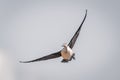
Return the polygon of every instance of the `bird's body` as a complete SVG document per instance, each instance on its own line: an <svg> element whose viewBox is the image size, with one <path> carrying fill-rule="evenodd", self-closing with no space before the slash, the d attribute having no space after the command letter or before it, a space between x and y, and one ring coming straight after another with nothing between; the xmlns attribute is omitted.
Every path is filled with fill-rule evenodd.
<svg viewBox="0 0 120 80"><path fill-rule="evenodd" d="M61 57L62 55L63 59L68 60L70 60L73 54L74 54L72 50L69 46L65 45L63 49L61 51Z"/></svg>
<svg viewBox="0 0 120 80"><path fill-rule="evenodd" d="M70 41L68 45L67 44L63 44L63 47L65 47L61 50L55 53L49 54L51 55L44 56L40 58L28 61L19 61L22 63L28 63L33 62L46 60L56 58L61 57L64 59L60 62L67 62L73 60L71 59L75 59L74 55L75 57L75 53L73 53L72 48L73 48L76 41L78 37L82 26L86 18L87 14L87 10L86 9L86 13L84 18L78 29L75 33L71 40Z"/></svg>

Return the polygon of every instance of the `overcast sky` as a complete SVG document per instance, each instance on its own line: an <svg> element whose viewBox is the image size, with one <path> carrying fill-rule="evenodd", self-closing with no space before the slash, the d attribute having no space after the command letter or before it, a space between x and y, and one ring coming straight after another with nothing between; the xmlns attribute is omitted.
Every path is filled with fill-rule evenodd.
<svg viewBox="0 0 120 80"><path fill-rule="evenodd" d="M119 0L81 0L58 0L60 1L54 0L0 0L0 80L119 80L120 78L120 21L120 11ZM85 12L86 8L88 11L88 15L82 27L81 32L73 49L76 59L66 64L61 63L62 58L55 59L41 62L37 62L28 64L22 64L18 62L21 60L29 60L41 57L52 53L62 49L61 45L64 43L68 43L79 26L84 17Z"/></svg>

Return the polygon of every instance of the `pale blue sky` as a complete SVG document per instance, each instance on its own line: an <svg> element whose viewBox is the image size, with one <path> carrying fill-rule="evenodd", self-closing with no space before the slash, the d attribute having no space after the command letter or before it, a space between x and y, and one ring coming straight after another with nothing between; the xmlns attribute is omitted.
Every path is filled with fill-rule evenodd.
<svg viewBox="0 0 120 80"><path fill-rule="evenodd" d="M120 31L120 25L119 23L120 19L120 15L119 17L120 11L119 0L90 0L92 1L84 0L85 1L79 0L58 0L60 1L54 0L0 0L0 80L119 80L120 68L119 70L120 65L119 60L120 62L120 35L119 37ZM81 30L81 32L75 45L73 50L76 54L76 59L66 64L61 63L62 58L55 59L47 61L28 64L20 64L18 60L29 60L37 58L57 51L63 48L60 46L64 43L68 43L72 36L79 26L84 16L86 8L88 11L88 15L84 24Z"/></svg>

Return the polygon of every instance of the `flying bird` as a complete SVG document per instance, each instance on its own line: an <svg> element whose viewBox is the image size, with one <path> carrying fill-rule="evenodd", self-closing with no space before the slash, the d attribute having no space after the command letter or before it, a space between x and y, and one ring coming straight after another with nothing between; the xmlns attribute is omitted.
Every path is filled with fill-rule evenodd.
<svg viewBox="0 0 120 80"><path fill-rule="evenodd" d="M20 61L20 63L28 63L32 62L41 61L52 59L60 57L64 58L63 59L61 62L68 62L72 60L73 58L75 61L75 54L72 49L73 48L76 41L78 37L82 26L86 18L87 14L87 9L83 20L79 27L70 41L69 44L66 43L61 46L65 47L63 49L59 51L46 56L44 56L40 58L28 61Z"/></svg>

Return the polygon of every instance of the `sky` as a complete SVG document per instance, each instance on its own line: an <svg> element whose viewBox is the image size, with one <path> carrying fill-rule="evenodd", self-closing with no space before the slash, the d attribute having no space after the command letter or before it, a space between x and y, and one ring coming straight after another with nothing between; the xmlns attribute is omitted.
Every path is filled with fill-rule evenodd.
<svg viewBox="0 0 120 80"><path fill-rule="evenodd" d="M119 17L120 11L119 0L81 0L0 0L0 80L119 80L120 78L119 73L120 75L120 35L120 25L119 23L120 19L120 15ZM18 61L32 60L52 53L58 51L62 49L61 45L64 43L68 43L81 23L84 17L86 8L88 10L88 14L86 19L83 25L79 36L73 49L75 54L76 60L72 60L71 62L65 64L61 62L62 58L53 59L51 60L38 62L27 64L22 64Z"/></svg>

